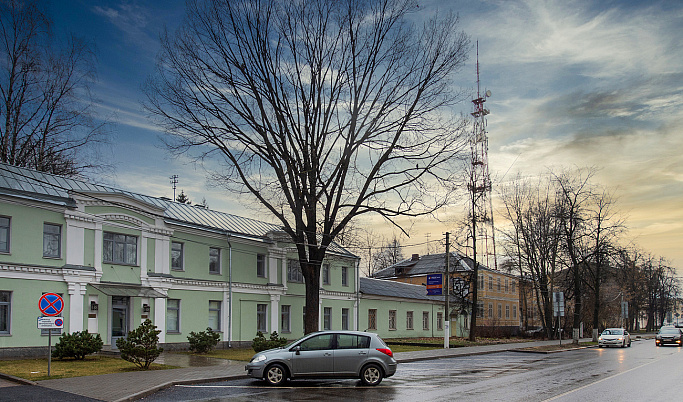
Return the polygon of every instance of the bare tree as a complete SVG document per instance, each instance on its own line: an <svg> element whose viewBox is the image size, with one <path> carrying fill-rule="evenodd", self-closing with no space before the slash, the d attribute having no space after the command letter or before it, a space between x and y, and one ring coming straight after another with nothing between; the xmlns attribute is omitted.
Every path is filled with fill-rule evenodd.
<svg viewBox="0 0 683 402"><path fill-rule="evenodd" d="M401 229L395 218L401 216L415 217L429 214L450 203L455 156L462 150L462 121L456 120L450 107L462 97L452 89L452 77L465 61L470 39L458 30L457 17L440 15L416 25L407 16L418 9L414 0L345 1L325 0L202 1L189 0L185 23L175 35L164 35L156 78L149 80L147 109L168 132L170 149L202 159L217 155L223 163L220 180L230 191L250 193L279 221L296 246L306 289L306 308L305 333L318 330L319 270L328 246L352 219L372 213L380 215Z"/></svg>
<svg viewBox="0 0 683 402"><path fill-rule="evenodd" d="M87 170L105 167L97 154L98 146L107 142L104 123L97 123L92 114L92 101L89 97L89 88L95 78L94 55L90 45L81 39L71 36L56 41L51 32L51 19L41 11L35 1L0 0L0 50L4 59L0 64L0 160L5 163L63 175L75 175ZM56 47L54 42L60 43L61 47Z"/></svg>
<svg viewBox="0 0 683 402"><path fill-rule="evenodd" d="M502 190L502 199L505 207L504 216L512 225L509 230L502 231L504 247L507 255L520 271L520 276L530 281L531 288L541 321L548 337L552 337L555 332L555 324L553 319L552 298L554 280L558 271L559 237L559 226L555 214L556 203L554 187L551 182L541 179L537 182L525 181L518 179Z"/></svg>
<svg viewBox="0 0 683 402"><path fill-rule="evenodd" d="M395 264L405 259L403 255L401 242L395 234L391 240L385 242L379 250L374 253L372 262L373 272L376 272Z"/></svg>

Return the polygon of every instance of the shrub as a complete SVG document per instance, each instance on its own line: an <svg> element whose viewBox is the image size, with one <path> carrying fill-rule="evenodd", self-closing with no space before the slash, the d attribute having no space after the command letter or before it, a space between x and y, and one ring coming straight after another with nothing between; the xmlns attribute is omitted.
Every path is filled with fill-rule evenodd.
<svg viewBox="0 0 683 402"><path fill-rule="evenodd" d="M158 340L158 336L161 330L157 330L155 325L152 324L151 320L146 319L139 327L127 334L126 338L121 338L117 339L116 344L121 353L121 358L135 364L139 367L144 369L148 369L152 362L162 353L163 348L157 348Z"/></svg>
<svg viewBox="0 0 683 402"><path fill-rule="evenodd" d="M252 347L255 352L259 352L270 349L281 347L287 344L287 339L279 336L275 330L270 334L270 338L271 339L267 340L262 332L258 331L256 337L252 341Z"/></svg>
<svg viewBox="0 0 683 402"><path fill-rule="evenodd" d="M200 353L206 353L212 350L217 344L220 338L220 334L213 331L211 328L207 327L207 331L202 331L198 333L190 332L188 339L190 345L188 350Z"/></svg>
<svg viewBox="0 0 683 402"><path fill-rule="evenodd" d="M103 343L100 334L91 334L86 330L84 331L77 331L71 334L65 334L60 337L58 342L55 346L55 349L52 353L52 357L60 359L69 358L73 358L77 360L82 360L89 354L98 352L103 348Z"/></svg>

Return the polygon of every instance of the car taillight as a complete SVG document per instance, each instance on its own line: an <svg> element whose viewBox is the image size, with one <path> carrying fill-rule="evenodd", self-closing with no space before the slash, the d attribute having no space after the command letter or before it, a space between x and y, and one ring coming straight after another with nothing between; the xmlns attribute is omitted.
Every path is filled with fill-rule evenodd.
<svg viewBox="0 0 683 402"><path fill-rule="evenodd" d="M390 357L393 357L393 351L392 353L391 349L385 348L377 348L376 350L380 352L385 354Z"/></svg>

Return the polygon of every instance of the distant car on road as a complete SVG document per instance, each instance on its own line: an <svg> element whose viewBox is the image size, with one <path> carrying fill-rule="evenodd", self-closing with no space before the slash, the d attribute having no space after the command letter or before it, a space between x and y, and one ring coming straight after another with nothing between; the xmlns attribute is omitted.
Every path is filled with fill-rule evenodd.
<svg viewBox="0 0 683 402"><path fill-rule="evenodd" d="M660 346L664 344L672 344L676 345L680 347L682 345L683 335L682 330L676 327L671 326L669 327L662 327L656 335L655 340L656 346Z"/></svg>
<svg viewBox="0 0 683 402"><path fill-rule="evenodd" d="M630 335L626 329L620 328L608 328L603 331L598 339L598 347L610 346L631 347L631 339Z"/></svg>
<svg viewBox="0 0 683 402"><path fill-rule="evenodd" d="M351 331L325 331L310 334L283 347L257 353L245 367L251 378L265 379L270 385L282 385L287 379L310 378L358 378L366 385L378 385L384 377L390 377L396 372L397 364L392 352L378 335L374 333Z"/></svg>

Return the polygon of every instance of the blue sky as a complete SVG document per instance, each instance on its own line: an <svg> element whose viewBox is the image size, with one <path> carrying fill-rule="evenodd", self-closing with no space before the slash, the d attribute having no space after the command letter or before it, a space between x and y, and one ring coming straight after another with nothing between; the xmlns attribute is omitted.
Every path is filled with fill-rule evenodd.
<svg viewBox="0 0 683 402"><path fill-rule="evenodd" d="M495 185L519 174L533 176L547 172L547 168L595 166L599 169L595 182L615 190L629 229L627 236L647 251L670 259L677 266L683 265L683 63L683 2L676 0L654 1L578 0L506 0L446 1L420 1L420 13L450 10L460 13L461 27L479 46L482 87L494 92L487 105L491 112L488 118L490 168ZM69 31L93 41L97 45L99 81L94 88L101 116L112 121L115 144L111 151L117 167L111 185L156 196L173 196L168 176L179 174L179 185L195 202L205 197L212 208L238 214L249 214L238 199L206 184L204 172L181 159L172 159L157 138L161 134L145 116L140 103L144 98L141 86L152 72L159 45L159 35L165 27L172 31L182 22L185 1L95 1L71 0L67 2L52 1L51 10L57 31ZM427 232L433 241L451 228L426 220L412 224L411 237L406 244L423 242ZM463 88L476 88L474 51L458 78ZM469 113L471 104L462 104L462 112Z"/></svg>

